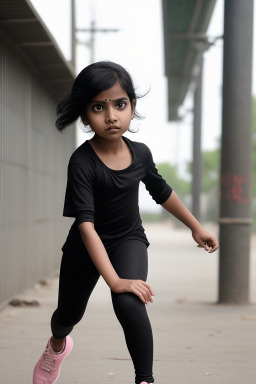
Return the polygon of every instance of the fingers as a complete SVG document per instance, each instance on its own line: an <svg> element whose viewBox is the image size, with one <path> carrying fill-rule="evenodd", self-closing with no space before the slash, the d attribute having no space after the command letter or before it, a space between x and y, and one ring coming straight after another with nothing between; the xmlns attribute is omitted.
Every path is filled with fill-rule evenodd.
<svg viewBox="0 0 256 384"><path fill-rule="evenodd" d="M214 252L219 248L219 245L217 240L214 236L214 238L211 238L208 242L210 249L209 248L209 253L213 253Z"/></svg>
<svg viewBox="0 0 256 384"><path fill-rule="evenodd" d="M137 295L141 300L144 304L148 304L149 302L145 297L145 292L142 293L141 291L135 288L134 289L133 293Z"/></svg>
<svg viewBox="0 0 256 384"><path fill-rule="evenodd" d="M142 282L149 290L151 295L154 296L155 294L151 287L149 283L142 281Z"/></svg>
<svg viewBox="0 0 256 384"><path fill-rule="evenodd" d="M208 253L212 253L216 251L219 247L219 246L218 242L216 238L209 238L208 240L202 241L199 239L197 239L198 244L197 247L202 248L204 248Z"/></svg>
<svg viewBox="0 0 256 384"><path fill-rule="evenodd" d="M210 249L206 242L200 241L198 247L203 248L207 251L211 250Z"/></svg>
<svg viewBox="0 0 256 384"><path fill-rule="evenodd" d="M151 302L153 303L153 298L151 297L155 295L155 294L151 288L151 286L147 283L142 280L134 280L133 283L133 287L132 292L136 294L141 300L143 303L148 304Z"/></svg>
<svg viewBox="0 0 256 384"><path fill-rule="evenodd" d="M208 253L212 253L216 251L219 247L219 245L217 239L214 235L207 231L203 230L202 230L198 232L192 232L192 235L194 239L198 244L198 247L204 248Z"/></svg>
<svg viewBox="0 0 256 384"><path fill-rule="evenodd" d="M203 248L207 251L209 252L207 253L212 253L216 251L219 247L219 245L217 241L218 240L214 241L212 240L208 242L208 245L207 242L200 243L200 245L198 245L198 247Z"/></svg>
<svg viewBox="0 0 256 384"><path fill-rule="evenodd" d="M143 302L147 304L150 302L153 302L153 298L152 298L150 290L142 283L140 283L139 286L138 290L139 290L143 297Z"/></svg>
<svg viewBox="0 0 256 384"><path fill-rule="evenodd" d="M219 247L218 243L214 245L209 252L210 253L212 253L216 251Z"/></svg>

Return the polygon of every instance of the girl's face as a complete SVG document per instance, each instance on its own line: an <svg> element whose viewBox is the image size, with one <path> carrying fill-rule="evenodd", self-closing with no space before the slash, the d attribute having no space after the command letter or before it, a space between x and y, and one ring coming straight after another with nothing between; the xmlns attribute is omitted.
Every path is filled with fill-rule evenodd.
<svg viewBox="0 0 256 384"><path fill-rule="evenodd" d="M128 130L131 120L134 116L135 100L131 103L127 94L121 87L118 81L108 89L103 91L94 97L89 103L86 108L85 115L82 121L86 124L89 124L91 128L95 133L95 135L105 139L114 140L119 138Z"/></svg>

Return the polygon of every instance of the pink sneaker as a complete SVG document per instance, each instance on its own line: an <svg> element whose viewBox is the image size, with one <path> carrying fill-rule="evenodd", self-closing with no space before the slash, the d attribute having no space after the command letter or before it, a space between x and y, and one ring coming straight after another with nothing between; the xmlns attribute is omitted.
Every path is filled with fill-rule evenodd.
<svg viewBox="0 0 256 384"><path fill-rule="evenodd" d="M154 384L152 383L142 382L139 384Z"/></svg>
<svg viewBox="0 0 256 384"><path fill-rule="evenodd" d="M47 345L43 354L37 363L34 369L33 376L33 384L54 384L57 380L59 376L60 372L61 364L71 351L73 346L73 341L71 337L67 335L66 339L66 343L64 351L60 354L56 354L53 349L50 342L51 338L48 341Z"/></svg>

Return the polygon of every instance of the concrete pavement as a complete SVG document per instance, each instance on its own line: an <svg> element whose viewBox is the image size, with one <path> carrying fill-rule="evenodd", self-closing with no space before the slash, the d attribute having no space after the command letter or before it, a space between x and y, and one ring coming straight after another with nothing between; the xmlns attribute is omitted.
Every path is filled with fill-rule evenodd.
<svg viewBox="0 0 256 384"><path fill-rule="evenodd" d="M145 224L145 228L151 244L149 248L149 270L148 281L156 293L154 303L147 306L154 336L154 375L156 384L255 384L256 378L256 239L252 238L251 271L251 305L246 306L224 305L217 305L217 285L218 251L210 255L202 249L197 248L188 229L174 229L169 225ZM101 277L88 304L85 316L71 334L74 340L74 349L63 365L58 384L134 384L133 367L126 346L121 327L114 314L109 289ZM0 313L0 384L25 384L32 383L32 373L34 365L40 356L50 335L49 320L56 305L58 278L48 278L46 286L37 286L17 296L21 299L38 300L41 307L6 307ZM214 228L205 226L209 230L215 232Z"/></svg>

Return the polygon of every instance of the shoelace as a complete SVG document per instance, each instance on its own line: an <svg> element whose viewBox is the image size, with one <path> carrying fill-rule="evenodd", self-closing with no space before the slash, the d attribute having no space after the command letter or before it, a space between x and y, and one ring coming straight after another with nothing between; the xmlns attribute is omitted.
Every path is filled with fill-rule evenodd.
<svg viewBox="0 0 256 384"><path fill-rule="evenodd" d="M49 372L50 373L54 373L55 364L55 360L51 354L46 350L43 355L43 360L41 366L41 368Z"/></svg>

